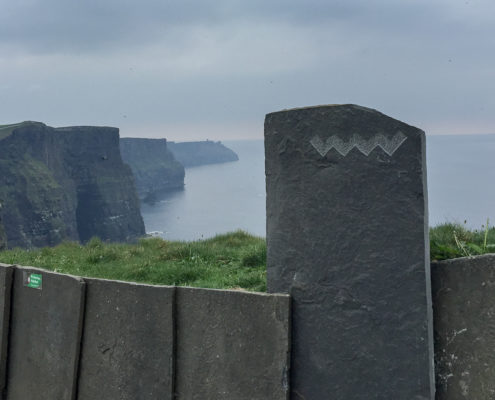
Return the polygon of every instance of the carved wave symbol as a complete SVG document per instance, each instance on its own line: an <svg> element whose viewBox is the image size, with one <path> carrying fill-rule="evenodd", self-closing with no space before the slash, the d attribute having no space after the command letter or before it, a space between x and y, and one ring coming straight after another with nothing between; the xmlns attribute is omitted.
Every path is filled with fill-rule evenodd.
<svg viewBox="0 0 495 400"><path fill-rule="evenodd" d="M379 147L391 157L407 138L400 130L393 137L389 138L386 137L382 134L378 134L368 140L356 134L352 135L347 142L335 135L330 136L325 142L317 135L310 140L311 145L317 150L319 154L323 157L333 148L343 156L345 157L353 148L357 148L362 153L367 156L377 147Z"/></svg>

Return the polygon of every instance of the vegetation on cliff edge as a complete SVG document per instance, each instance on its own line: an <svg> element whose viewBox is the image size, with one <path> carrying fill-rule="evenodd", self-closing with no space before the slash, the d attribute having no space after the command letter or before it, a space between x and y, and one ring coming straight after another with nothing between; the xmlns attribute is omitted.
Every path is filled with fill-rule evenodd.
<svg viewBox="0 0 495 400"><path fill-rule="evenodd" d="M241 231L217 236L211 239L193 242L178 242L166 241L159 238L143 238L136 244L106 244L95 238L83 245L72 242L66 242L52 248L48 247L36 250L26 250L16 249L0 252L0 262L38 267L53 271L81 276L129 281L154 284L188 286L210 288L240 288L252 291L266 291L266 247L265 240Z"/></svg>
<svg viewBox="0 0 495 400"><path fill-rule="evenodd" d="M491 253L495 252L495 227L490 227L488 219L486 224L482 226L480 230L470 230L460 223L448 223L442 224L430 229L430 256L431 260L440 260Z"/></svg>
<svg viewBox="0 0 495 400"><path fill-rule="evenodd" d="M18 123L4 125L0 125L0 140L4 139L4 138L9 136L13 131L14 129L24 125L26 125L30 123L29 121L26 121Z"/></svg>
<svg viewBox="0 0 495 400"><path fill-rule="evenodd" d="M137 244L118 244L104 243L95 237L84 246L70 241L52 248L48 247L36 250L27 250L17 249L0 251L0 262L38 267L58 272L82 276L156 284L201 287L209 288L242 289L253 291L266 291L266 243L264 238L256 237L241 231L215 236L211 239L192 242L167 241L156 237L141 239ZM446 223L430 229L430 251L432 261L495 252L495 227L483 226L481 230L469 230L460 224Z"/></svg>

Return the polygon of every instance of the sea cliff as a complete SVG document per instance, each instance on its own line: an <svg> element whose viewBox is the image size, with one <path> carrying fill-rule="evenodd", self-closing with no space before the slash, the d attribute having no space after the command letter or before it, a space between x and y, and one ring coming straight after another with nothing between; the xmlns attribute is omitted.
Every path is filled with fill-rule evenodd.
<svg viewBox="0 0 495 400"><path fill-rule="evenodd" d="M182 189L184 186L184 167L175 159L173 154L168 149L166 139L120 138L120 148L122 157L125 163L129 165L135 178L136 186L139 197L145 201L153 199L157 194L171 190Z"/></svg>
<svg viewBox="0 0 495 400"><path fill-rule="evenodd" d="M178 143L172 142L168 142L168 147L178 161L185 167L190 167L208 164L222 163L226 162L237 161L238 157L236 153L222 144L221 142L208 141L190 142L182 142Z"/></svg>
<svg viewBox="0 0 495 400"><path fill-rule="evenodd" d="M7 242L4 229L1 218L1 215L0 218L0 250L2 250L6 248L7 246Z"/></svg>
<svg viewBox="0 0 495 400"><path fill-rule="evenodd" d="M26 122L19 124L0 127L0 219L7 247L38 247L55 245L64 240L87 241L95 235L106 241L129 241L145 234L144 225L139 209L139 203L131 170L122 160L119 148L119 133L117 128L103 127L79 127L53 128L37 122ZM0 244L2 235L0 226Z"/></svg>

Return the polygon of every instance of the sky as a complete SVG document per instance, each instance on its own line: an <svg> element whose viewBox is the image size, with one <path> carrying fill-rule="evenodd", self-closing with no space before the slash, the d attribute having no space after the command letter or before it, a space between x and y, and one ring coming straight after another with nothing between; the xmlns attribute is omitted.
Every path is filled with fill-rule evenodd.
<svg viewBox="0 0 495 400"><path fill-rule="evenodd" d="M323 104L353 103L372 108L425 130L427 134L468 134L495 133L495 2L490 0L80 0L0 0L0 124L30 120L41 121L51 126L88 125L117 126L126 137L164 137L175 141L262 139L264 114L282 109Z"/></svg>

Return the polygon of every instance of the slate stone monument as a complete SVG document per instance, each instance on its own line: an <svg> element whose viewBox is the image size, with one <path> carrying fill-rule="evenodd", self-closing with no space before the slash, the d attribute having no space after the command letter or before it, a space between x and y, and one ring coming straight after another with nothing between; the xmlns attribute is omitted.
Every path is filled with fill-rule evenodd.
<svg viewBox="0 0 495 400"><path fill-rule="evenodd" d="M424 132L374 110L354 105L330 105L288 110L267 114L265 122L266 178L267 186L267 268L269 292L289 292L292 296L292 328L291 399L371 400L376 399L434 399L434 382L431 292L430 287L426 173Z"/></svg>

